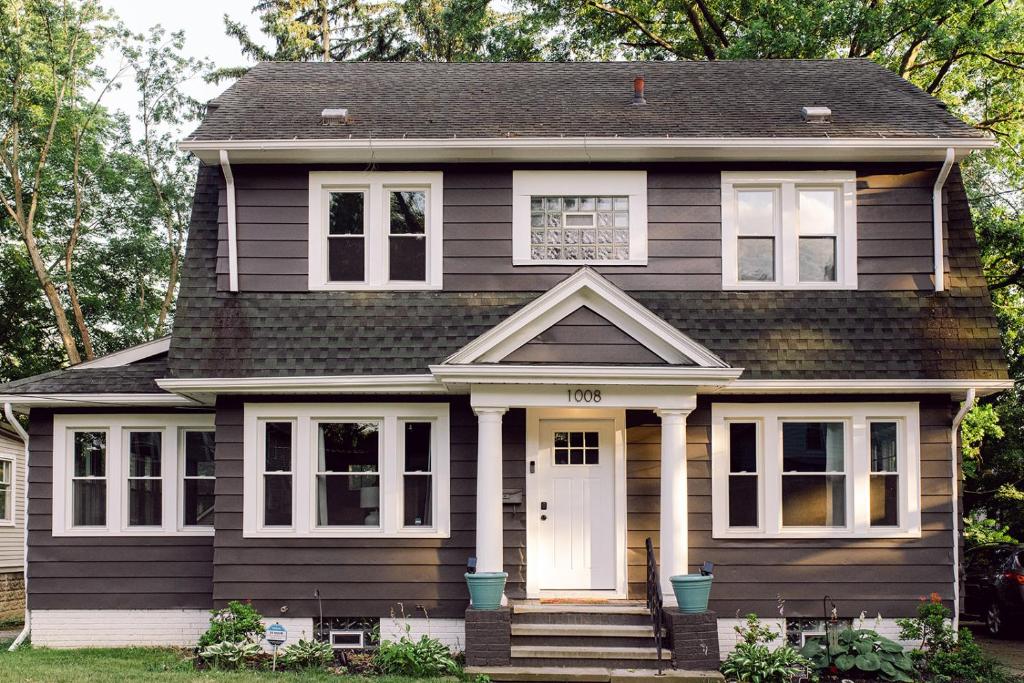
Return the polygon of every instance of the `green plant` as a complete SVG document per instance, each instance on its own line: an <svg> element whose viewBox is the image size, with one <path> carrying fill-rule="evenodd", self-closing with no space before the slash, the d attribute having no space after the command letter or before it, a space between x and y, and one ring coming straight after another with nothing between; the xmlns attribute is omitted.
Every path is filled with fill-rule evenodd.
<svg viewBox="0 0 1024 683"><path fill-rule="evenodd" d="M320 641L299 639L296 643L283 647L278 656L279 660L284 666L296 669L319 668L331 665L334 661L333 649L329 643Z"/></svg>
<svg viewBox="0 0 1024 683"><path fill-rule="evenodd" d="M257 662L262 654L262 649L258 642L238 642L224 641L202 648L198 655L213 668L232 670L241 668Z"/></svg>
<svg viewBox="0 0 1024 683"><path fill-rule="evenodd" d="M378 673L375 663L375 654L370 652L346 652L344 656L345 667L348 673L367 676L371 676Z"/></svg>
<svg viewBox="0 0 1024 683"><path fill-rule="evenodd" d="M914 662L903 650L901 645L869 629L853 629L847 628L840 631L823 643L820 639L810 639L801 650L801 654L808 659L818 670L844 674L874 676L886 681L913 682Z"/></svg>
<svg viewBox="0 0 1024 683"><path fill-rule="evenodd" d="M212 611L209 628L200 638L198 645L200 649L215 644L225 642L239 643L244 642L259 642L263 639L265 631L260 613L248 602L231 601L226 608Z"/></svg>
<svg viewBox="0 0 1024 683"><path fill-rule="evenodd" d="M1017 543L1016 539L1010 535L1008 526L1002 525L992 518L981 516L977 511L963 519L964 523L964 536L966 544L971 547L994 543Z"/></svg>
<svg viewBox="0 0 1024 683"><path fill-rule="evenodd" d="M437 640L424 635L418 640L411 639L407 634L397 641L382 641L375 655L374 662L378 670L384 675L402 675L414 677L433 677L459 674L460 668L447 646Z"/></svg>
<svg viewBox="0 0 1024 683"><path fill-rule="evenodd" d="M721 670L728 680L746 683L788 683L793 677L808 674L811 669L810 662L790 646L784 645L773 649L768 645L780 637L774 630L761 624L756 615L751 614L746 617L745 626L737 626L735 629L741 640L723 663Z"/></svg>

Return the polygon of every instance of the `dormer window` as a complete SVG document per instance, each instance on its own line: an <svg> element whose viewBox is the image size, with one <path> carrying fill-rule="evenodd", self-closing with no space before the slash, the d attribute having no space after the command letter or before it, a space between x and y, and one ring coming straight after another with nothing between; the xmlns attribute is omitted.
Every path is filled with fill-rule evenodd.
<svg viewBox="0 0 1024 683"><path fill-rule="evenodd" d="M513 175L513 259L515 265L593 264L598 265L645 265L647 257L647 184L645 171L515 171Z"/></svg>
<svg viewBox="0 0 1024 683"><path fill-rule="evenodd" d="M442 228L442 173L404 173L312 172L310 176L310 198L309 287L313 290L351 290L440 289L442 280L441 244Z"/></svg>

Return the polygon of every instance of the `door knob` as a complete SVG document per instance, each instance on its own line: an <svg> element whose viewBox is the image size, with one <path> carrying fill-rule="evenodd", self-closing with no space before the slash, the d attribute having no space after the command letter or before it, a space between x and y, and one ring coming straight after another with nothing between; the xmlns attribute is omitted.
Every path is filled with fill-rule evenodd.
<svg viewBox="0 0 1024 683"><path fill-rule="evenodd" d="M542 514L540 518L542 522L543 521L546 521L547 517L547 516Z"/></svg>

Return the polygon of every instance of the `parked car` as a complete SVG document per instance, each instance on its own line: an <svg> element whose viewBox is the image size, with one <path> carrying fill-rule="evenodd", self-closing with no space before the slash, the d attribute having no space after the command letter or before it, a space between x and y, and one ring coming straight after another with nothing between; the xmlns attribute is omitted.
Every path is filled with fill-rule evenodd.
<svg viewBox="0 0 1024 683"><path fill-rule="evenodd" d="M1015 631L1019 632L1024 624L1024 544L991 544L977 547L967 551L965 558L965 613L982 618L991 635L1002 636Z"/></svg>

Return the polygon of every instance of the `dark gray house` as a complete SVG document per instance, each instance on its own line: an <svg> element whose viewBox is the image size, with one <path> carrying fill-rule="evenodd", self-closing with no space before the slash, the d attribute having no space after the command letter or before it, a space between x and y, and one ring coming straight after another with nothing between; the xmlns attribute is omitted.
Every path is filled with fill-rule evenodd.
<svg viewBox="0 0 1024 683"><path fill-rule="evenodd" d="M969 401L1010 386L958 166L960 159L995 144L921 91L867 60L534 64L265 63L257 66L211 103L204 122L181 144L201 161L177 315L171 337L63 371L0 386L0 400L30 415L28 601L35 644L193 643L213 607L248 598L267 616L308 635L322 616L340 640L380 622L385 637L397 629L391 614L403 609L415 633L429 631L483 664L653 666L644 541L651 538L667 604L673 602L667 579L713 561L712 618L674 631L680 665L730 650L737 618L753 611L799 638L819 627L825 595L844 619L865 615L885 633L931 592L958 610L958 424ZM472 557L478 571L507 571L507 611L469 613L465 570Z"/></svg>

